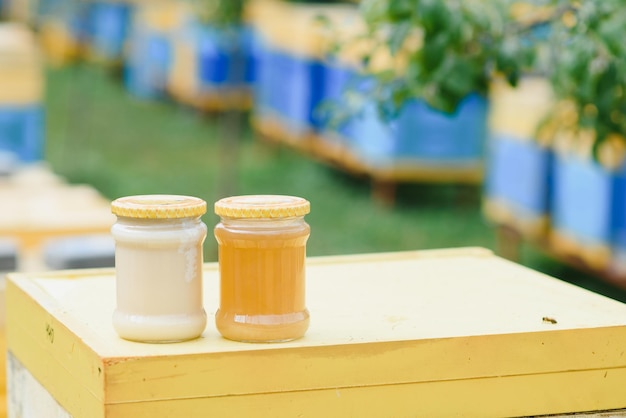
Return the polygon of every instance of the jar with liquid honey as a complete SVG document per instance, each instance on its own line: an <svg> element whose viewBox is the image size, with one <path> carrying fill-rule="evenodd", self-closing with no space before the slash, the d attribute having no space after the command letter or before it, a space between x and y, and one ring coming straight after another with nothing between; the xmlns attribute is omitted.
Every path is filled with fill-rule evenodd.
<svg viewBox="0 0 626 418"><path fill-rule="evenodd" d="M213 231L219 246L220 290L220 304L216 316L216 326L221 335L228 339L247 342L277 342L294 340L303 336L309 325L309 314L305 302L305 273L306 243L310 234L310 228L303 218L310 210L310 203L303 198L277 195L252 195L224 198L215 203L215 213L220 216L220 221Z"/></svg>
<svg viewBox="0 0 626 418"><path fill-rule="evenodd" d="M195 197L171 195L140 195L120 198L112 202L112 211L118 218L111 230L115 243L116 299L117 305L113 315L113 326L120 337L135 341L160 343L182 341L199 337L205 329L207 317L203 307L202 286L203 243L207 234L207 228L200 218L206 211L206 201Z"/></svg>

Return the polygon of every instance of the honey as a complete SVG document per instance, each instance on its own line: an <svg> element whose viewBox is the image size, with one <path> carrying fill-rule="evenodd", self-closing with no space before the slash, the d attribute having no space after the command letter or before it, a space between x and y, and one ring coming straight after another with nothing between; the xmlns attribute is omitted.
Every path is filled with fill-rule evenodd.
<svg viewBox="0 0 626 418"><path fill-rule="evenodd" d="M113 315L113 325L119 336L125 339L144 342L174 342L192 339L201 335L206 325L206 314L203 307L202 292L202 268L203 258L202 245L207 235L207 227L199 218L206 210L206 204L203 200L193 197L169 195L147 195L125 197L114 201L111 208L117 219L111 230L116 242L115 258L116 278L116 309Z"/></svg>
<svg viewBox="0 0 626 418"><path fill-rule="evenodd" d="M239 341L256 342L271 342L288 341L302 337L308 328L309 316L305 301L305 273L306 243L310 234L310 227L304 220L304 215L309 212L309 202L304 199L287 196L260 195L256 196L240 196L220 200L215 205L215 212L221 217L221 221L215 228L214 233L219 246L220 286L220 306L216 314L216 325L219 332L226 338Z"/></svg>

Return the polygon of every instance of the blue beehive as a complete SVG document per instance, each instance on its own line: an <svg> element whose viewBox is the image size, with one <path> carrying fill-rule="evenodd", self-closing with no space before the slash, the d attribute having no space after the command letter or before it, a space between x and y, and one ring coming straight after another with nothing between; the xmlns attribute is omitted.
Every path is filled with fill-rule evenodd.
<svg viewBox="0 0 626 418"><path fill-rule="evenodd" d="M271 67L271 51L263 40L259 33L255 33L253 37L253 48L256 61L255 81L253 84L253 94L254 100L253 104L255 113L259 116L270 115L276 112L272 103L273 97L272 85L275 74Z"/></svg>
<svg viewBox="0 0 626 418"><path fill-rule="evenodd" d="M13 153L20 162L31 162L39 160L43 157L44 135L44 115L42 103L44 84L42 66L32 33L26 27L16 24L0 24L0 151Z"/></svg>
<svg viewBox="0 0 626 418"><path fill-rule="evenodd" d="M551 188L551 171L553 156L551 149L541 145L532 139L522 139L503 134L493 133L490 138L487 156L487 171L488 175L485 184L485 196L489 204L501 206L492 210L507 210L509 214L492 214L493 220L504 223L517 222L521 229L525 229L525 224L542 223L547 220L549 209L549 199ZM538 225L537 228L543 229L544 225ZM523 231L531 234L535 231Z"/></svg>
<svg viewBox="0 0 626 418"><path fill-rule="evenodd" d="M272 117L279 121L287 131L296 136L300 136L320 127L319 122L316 118L314 112L321 102L323 97L323 87L322 89L324 67L321 61L307 57L295 55L271 45L266 39L260 39L258 45L258 59L257 82L255 90L255 113L261 117Z"/></svg>
<svg viewBox="0 0 626 418"><path fill-rule="evenodd" d="M165 97L167 78L171 60L171 46L168 39L165 35L154 32L137 30L132 39L132 43L129 56L126 62L125 75L125 81L127 89L134 95L141 98L150 99L157 99Z"/></svg>
<svg viewBox="0 0 626 418"><path fill-rule="evenodd" d="M329 146L338 148L340 152L344 152L348 149L350 140L354 135L350 118L350 109L351 105L348 98L349 90L358 88L358 82L361 78L353 68L347 64L336 60L326 60L323 62L322 99L320 104L312 113L320 132L317 138Z"/></svg>
<svg viewBox="0 0 626 418"><path fill-rule="evenodd" d="M203 26L200 34L198 54L199 78L203 88L213 88L249 86L253 83L255 75L255 62L252 45L252 31L249 27L234 28L223 30L208 26ZM240 65L240 68L232 68L236 65Z"/></svg>
<svg viewBox="0 0 626 418"><path fill-rule="evenodd" d="M355 85L358 76L355 70L346 64L332 60L327 60L323 62L324 66L323 95L325 100L341 104L347 89Z"/></svg>
<svg viewBox="0 0 626 418"><path fill-rule="evenodd" d="M319 122L315 115L315 111L323 100L323 84L324 66L319 60L303 56L299 56L277 50L272 53L271 69L276 73L273 86L274 96L273 104L276 111L289 130L297 133L314 130L320 127Z"/></svg>
<svg viewBox="0 0 626 418"><path fill-rule="evenodd" d="M369 165L377 167L389 167L397 164L414 163L443 167L447 165L478 166L482 163L483 150L486 132L487 100L477 95L470 95L461 102L456 112L450 115L430 108L424 101L416 99L406 102L400 110L397 118L390 121L384 121L374 105L367 106L362 114L352 122L353 136L351 141L355 154Z"/></svg>
<svg viewBox="0 0 626 418"><path fill-rule="evenodd" d="M125 51L125 44L131 30L132 18L133 11L135 6L129 3L116 1L92 1L89 6L89 36L90 53L94 58L108 62L117 62L123 59Z"/></svg>
<svg viewBox="0 0 626 418"><path fill-rule="evenodd" d="M205 110L215 110L233 108L246 108L250 107L252 84L255 72L255 63L252 47L252 33L247 27L235 28L218 28L191 18L177 30L172 39L172 60L168 83L168 91L177 101Z"/></svg>
<svg viewBox="0 0 626 418"><path fill-rule="evenodd" d="M534 237L544 234L548 225L550 202L550 194L552 189L551 174L554 156L551 149L536 139L539 126L552 107L552 93L548 81L542 78L525 78L514 88L509 87L501 80L496 80L492 85L490 97L489 136L486 158L486 171L484 212L491 221L515 227L522 234Z"/></svg>
<svg viewBox="0 0 626 418"><path fill-rule="evenodd" d="M130 93L143 99L158 99L166 96L169 73L172 65L173 50L172 41L176 32L186 20L189 15L189 11L184 4L176 2L152 4L142 5L134 14L132 29L129 39L129 47L128 56L125 63L125 84Z"/></svg>
<svg viewBox="0 0 626 418"><path fill-rule="evenodd" d="M257 118L270 119L281 126L286 135L294 139L301 139L321 130L323 126L323 119L318 110L323 102L331 95L336 95L341 76L338 66L334 68L327 65L325 58L328 47L326 38L316 17L322 14L335 20L344 15L356 15L355 7L341 7L313 5L287 5L276 3L257 15L254 21L256 40L255 48L258 59L257 77L255 87L254 113Z"/></svg>
<svg viewBox="0 0 626 418"><path fill-rule="evenodd" d="M44 113L41 104L25 104L9 105L5 104L0 106L0 150L14 153L21 162L33 162L43 159L44 117Z"/></svg>
<svg viewBox="0 0 626 418"><path fill-rule="evenodd" d="M616 211L622 203L617 199L620 182L618 180L621 174L613 172L605 168L588 156L581 156L571 152L558 152L555 160L554 173L554 189L551 214L552 219L551 242L556 252L580 257L592 267L603 269L607 268L611 261L611 247L616 228L615 216L623 216Z"/></svg>
<svg viewBox="0 0 626 418"><path fill-rule="evenodd" d="M612 235L612 254L613 258L612 262L614 268L623 278L626 274L626 168L624 165L615 173L614 186L613 208L612 217L613 228Z"/></svg>

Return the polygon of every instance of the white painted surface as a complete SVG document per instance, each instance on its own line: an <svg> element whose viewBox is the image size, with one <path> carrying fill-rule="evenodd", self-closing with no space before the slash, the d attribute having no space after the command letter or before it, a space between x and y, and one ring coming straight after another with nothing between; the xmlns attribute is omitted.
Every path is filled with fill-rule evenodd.
<svg viewBox="0 0 626 418"><path fill-rule="evenodd" d="M32 375L10 352L7 353L8 395L8 418L72 418L70 414L62 408L50 394Z"/></svg>

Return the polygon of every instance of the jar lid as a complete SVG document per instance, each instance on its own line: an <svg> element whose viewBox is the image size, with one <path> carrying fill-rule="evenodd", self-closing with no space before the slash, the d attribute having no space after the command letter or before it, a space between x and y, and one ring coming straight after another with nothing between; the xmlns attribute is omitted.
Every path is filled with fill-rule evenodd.
<svg viewBox="0 0 626 418"><path fill-rule="evenodd" d="M304 216L310 212L310 203L305 199L299 197L278 195L247 195L243 196L239 196L224 198L215 203L214 210L217 215L232 218L282 218Z"/></svg>
<svg viewBox="0 0 626 418"><path fill-rule="evenodd" d="M111 205L112 213L118 216L147 219L175 219L202 216L206 211L206 201L195 197L175 195L138 195L119 198L113 201Z"/></svg>

